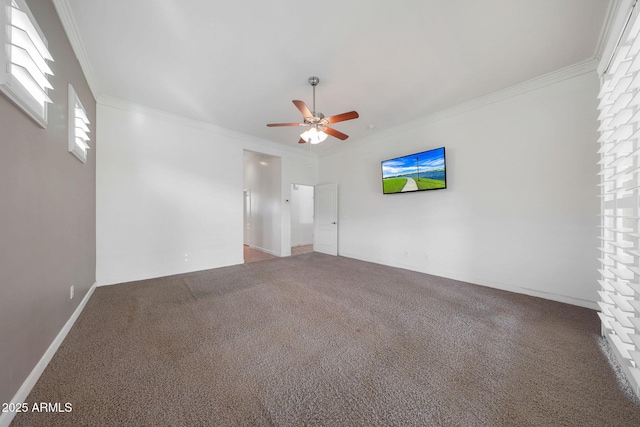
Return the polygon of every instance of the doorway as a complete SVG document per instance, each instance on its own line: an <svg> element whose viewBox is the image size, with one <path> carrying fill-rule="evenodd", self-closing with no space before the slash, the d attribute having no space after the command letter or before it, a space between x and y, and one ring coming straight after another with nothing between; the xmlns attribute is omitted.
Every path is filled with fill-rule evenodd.
<svg viewBox="0 0 640 427"><path fill-rule="evenodd" d="M292 256L313 251L314 235L314 187L309 185L297 184L291 184L290 216L291 220L291 254Z"/></svg>
<svg viewBox="0 0 640 427"><path fill-rule="evenodd" d="M243 241L245 261L267 259L282 256L281 239L282 230L281 219L281 190L282 162L280 157L252 151L244 150L243 158L244 166L243 176L244 210Z"/></svg>
<svg viewBox="0 0 640 427"><path fill-rule="evenodd" d="M319 252L334 256L338 256L338 188L336 183L328 183L315 186L315 202L314 243L313 247L315 252Z"/></svg>

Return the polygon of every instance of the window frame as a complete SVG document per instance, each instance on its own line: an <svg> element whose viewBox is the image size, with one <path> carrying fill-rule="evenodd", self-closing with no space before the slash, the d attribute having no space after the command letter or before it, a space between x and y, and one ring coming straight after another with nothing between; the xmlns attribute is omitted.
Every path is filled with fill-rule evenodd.
<svg viewBox="0 0 640 427"><path fill-rule="evenodd" d="M48 88L42 89L45 100L39 101L18 79L12 72L11 42L12 32L11 17L13 4L26 15L45 48L49 57L40 56L45 63L54 61L48 50L48 42L42 31L30 10L25 0L0 0L0 92L9 99L41 127L46 129L48 122L48 104L52 102L48 97ZM52 88L49 77L44 72L43 74L48 84Z"/></svg>
<svg viewBox="0 0 640 427"><path fill-rule="evenodd" d="M86 163L87 159L87 152L90 148L87 141L91 140L90 139L87 134L90 130L88 126L90 123L86 111L72 85L70 83L68 86L68 151L78 158L82 163ZM85 134L80 136L80 128L77 124L78 119L84 123L82 132ZM76 110L81 110L80 115ZM80 138L81 143L77 142Z"/></svg>

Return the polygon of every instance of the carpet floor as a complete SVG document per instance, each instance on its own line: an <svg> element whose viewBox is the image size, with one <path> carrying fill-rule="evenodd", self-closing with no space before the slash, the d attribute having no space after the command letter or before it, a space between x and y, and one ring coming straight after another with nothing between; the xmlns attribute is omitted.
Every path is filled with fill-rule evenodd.
<svg viewBox="0 0 640 427"><path fill-rule="evenodd" d="M11 426L451 426L640 426L640 404L610 361L607 345L599 335L599 318L592 310L351 259L310 253L297 256L98 288L26 401L71 403L72 411L56 413L27 412L16 415Z"/></svg>

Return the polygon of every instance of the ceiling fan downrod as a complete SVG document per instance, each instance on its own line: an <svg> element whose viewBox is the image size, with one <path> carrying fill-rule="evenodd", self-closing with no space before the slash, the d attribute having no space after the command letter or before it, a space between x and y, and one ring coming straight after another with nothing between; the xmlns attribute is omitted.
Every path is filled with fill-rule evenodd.
<svg viewBox="0 0 640 427"><path fill-rule="evenodd" d="M315 88L318 84L320 79L316 76L312 76L308 78L308 80L311 85L313 89L313 103L312 108L313 106L312 114L316 117L315 96Z"/></svg>

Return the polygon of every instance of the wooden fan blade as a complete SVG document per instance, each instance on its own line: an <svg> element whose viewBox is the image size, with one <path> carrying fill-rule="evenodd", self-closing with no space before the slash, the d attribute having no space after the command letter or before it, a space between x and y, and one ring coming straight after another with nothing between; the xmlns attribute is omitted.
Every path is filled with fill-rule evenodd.
<svg viewBox="0 0 640 427"><path fill-rule="evenodd" d="M328 127L327 126L324 130L325 133L329 135L333 136L341 140L346 140L348 137L349 136L332 128Z"/></svg>
<svg viewBox="0 0 640 427"><path fill-rule="evenodd" d="M303 139L301 137L298 142L299 144L303 144L307 142Z"/></svg>
<svg viewBox="0 0 640 427"><path fill-rule="evenodd" d="M352 112L348 112L326 118L328 124L331 124L344 121L349 120L355 119L359 117L359 114L355 111L350 111Z"/></svg>
<svg viewBox="0 0 640 427"><path fill-rule="evenodd" d="M274 123L272 124L267 124L268 127L291 126L308 126L308 124L304 123Z"/></svg>
<svg viewBox="0 0 640 427"><path fill-rule="evenodd" d="M308 116L309 118L314 117L310 110L309 109L303 101L298 100L294 100L292 101L306 119Z"/></svg>

